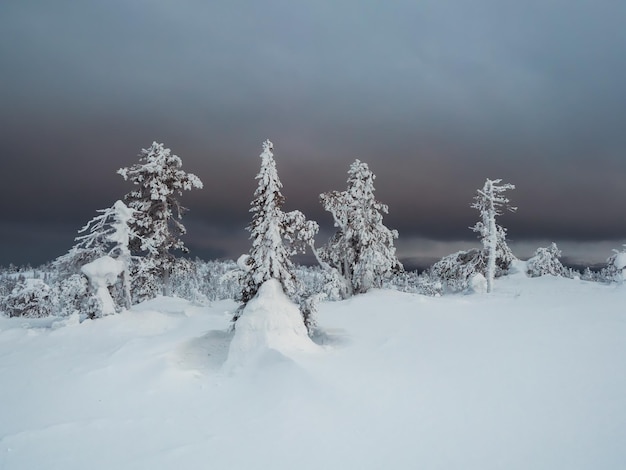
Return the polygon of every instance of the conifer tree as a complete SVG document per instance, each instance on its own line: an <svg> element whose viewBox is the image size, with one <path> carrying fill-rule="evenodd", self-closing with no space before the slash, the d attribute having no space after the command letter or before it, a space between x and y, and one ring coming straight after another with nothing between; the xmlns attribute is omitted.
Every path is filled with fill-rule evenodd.
<svg viewBox="0 0 626 470"><path fill-rule="evenodd" d="M181 196L183 191L204 186L198 177L182 170L182 160L162 144L154 142L149 149L143 149L139 155L139 163L127 168L122 168L117 171L125 180L129 180L138 187L125 196L126 205L136 211L132 227L135 235L131 240L131 250L133 254L145 256L144 266L138 267L138 271L147 277L153 275L161 279L165 295L168 295L168 280L174 257L171 250L188 251L180 237L186 233L186 229L180 221L186 209L179 202L177 196Z"/></svg>
<svg viewBox="0 0 626 470"><path fill-rule="evenodd" d="M387 228L383 223L383 213L388 213L388 206L377 201L374 196L374 183L375 177L366 163L356 160L348 170L347 190L342 192L334 191L321 194L320 197L323 207L333 215L334 222L338 230L326 247L320 250L320 257L342 275L352 293L362 293L376 287L381 287L384 278L394 271L402 271L402 266L395 254L394 240L398 237L398 232Z"/></svg>
<svg viewBox="0 0 626 470"><path fill-rule="evenodd" d="M526 262L526 272L529 277L538 277L546 275L569 277L570 271L561 263L560 258L562 254L556 243L552 242L549 247L541 247L536 250L534 255Z"/></svg>
<svg viewBox="0 0 626 470"><path fill-rule="evenodd" d="M474 203L470 206L480 211L481 219L471 228L480 235L486 259L485 277L487 281L487 293L491 292L496 272L496 262L498 258L508 265L513 258L512 254L506 243L506 229L496 224L496 217L501 215L504 209L514 212L518 209L509 205L510 200L503 195L504 191L515 189L514 185L509 183L501 184L501 179L492 180L487 179L482 189L479 189Z"/></svg>
<svg viewBox="0 0 626 470"><path fill-rule="evenodd" d="M54 309L54 304L53 293L49 286L41 279L30 278L28 279L21 277L18 281L14 288L4 301L6 312L10 317L21 316L35 318L45 317L50 315Z"/></svg>
<svg viewBox="0 0 626 470"><path fill-rule="evenodd" d="M258 184L250 210L254 214L248 229L252 243L249 255L242 262L245 269L241 299L244 305L255 296L262 284L269 279L276 279L280 282L284 292L293 299L296 292L296 283L291 256L305 249L319 228L315 222L307 221L300 211L285 213L281 210L285 200L281 192L282 184L278 176L272 151L274 145L268 139L263 143L261 157L261 168L256 177Z"/></svg>
<svg viewBox="0 0 626 470"><path fill-rule="evenodd" d="M127 207L122 201L117 200L111 208L98 210L99 215L90 220L86 225L79 230L79 236L75 238L76 244L64 255L56 259L53 264L57 274L57 281L71 290L77 287L76 281L72 284L64 282L73 276L80 275L83 267L103 257L111 257L119 261L121 280L117 297L116 302L126 308L130 308L131 304L131 256L129 247L130 239L135 236L131 228L133 220L133 210ZM67 294L61 291L61 297Z"/></svg>
<svg viewBox="0 0 626 470"><path fill-rule="evenodd" d="M597 277L604 282L612 282L623 283L626 277L626 245L624 245L623 251L613 250L614 253L607 260L607 266L601 270Z"/></svg>

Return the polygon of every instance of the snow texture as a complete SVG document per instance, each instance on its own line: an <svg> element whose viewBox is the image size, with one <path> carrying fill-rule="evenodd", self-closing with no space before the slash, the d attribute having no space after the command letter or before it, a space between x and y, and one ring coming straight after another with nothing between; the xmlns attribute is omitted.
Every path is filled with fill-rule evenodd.
<svg viewBox="0 0 626 470"><path fill-rule="evenodd" d="M452 295L435 298L378 289L340 302L324 302L319 305L318 320L324 346L316 354L288 352L306 343L301 334L289 333L290 341L275 333L271 343L285 352L268 353L254 373L225 374L223 366L229 347L233 301L217 301L208 307L198 307L180 299L160 297L113 316L78 323L76 315L69 318L0 318L0 470L270 469L275 470L415 469L510 470L614 470L626 468L626 285L604 284L550 276L527 278L521 265L518 274L501 278L491 295ZM248 330L259 346L249 346L248 351L262 351L271 339ZM268 323L269 311L258 308L253 317Z"/></svg>

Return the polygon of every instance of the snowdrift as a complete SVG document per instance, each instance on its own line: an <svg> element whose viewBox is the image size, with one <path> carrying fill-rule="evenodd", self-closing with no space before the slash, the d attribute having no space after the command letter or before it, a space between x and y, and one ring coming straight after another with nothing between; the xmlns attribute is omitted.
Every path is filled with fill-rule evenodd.
<svg viewBox="0 0 626 470"><path fill-rule="evenodd" d="M225 366L225 370L232 372L245 367L259 365L264 361L268 361L286 359L300 352L313 352L318 350L317 346L309 337L298 307L284 293L278 280L272 279L265 282L260 288L256 296L247 304L237 322L234 336L230 345L228 357Z"/></svg>

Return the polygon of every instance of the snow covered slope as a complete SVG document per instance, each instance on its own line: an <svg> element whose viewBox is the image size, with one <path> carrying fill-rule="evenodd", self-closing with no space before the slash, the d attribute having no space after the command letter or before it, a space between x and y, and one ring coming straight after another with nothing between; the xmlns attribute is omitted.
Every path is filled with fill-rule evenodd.
<svg viewBox="0 0 626 470"><path fill-rule="evenodd" d="M232 336L228 331L233 302L221 302L204 309L177 299L159 298L124 313L95 321L0 319L0 470L32 469L300 469L626 469L626 286L605 286L574 280L547 278L527 279L519 275L496 282L494 294L433 298L379 290L345 301L320 305L319 323L324 330L315 353L292 348L249 367L235 370L224 368Z"/></svg>

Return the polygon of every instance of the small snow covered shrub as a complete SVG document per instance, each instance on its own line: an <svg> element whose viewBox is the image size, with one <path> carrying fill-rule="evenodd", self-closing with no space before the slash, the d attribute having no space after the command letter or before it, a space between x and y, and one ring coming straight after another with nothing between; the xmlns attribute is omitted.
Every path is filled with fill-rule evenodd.
<svg viewBox="0 0 626 470"><path fill-rule="evenodd" d="M526 274L530 277L538 277L546 275L563 276L566 274L567 270L560 261L561 252L555 243L553 243L548 247L544 248L542 247L538 248L533 256L527 261L526 270Z"/></svg>
<svg viewBox="0 0 626 470"><path fill-rule="evenodd" d="M486 258L481 250L473 249L468 251L460 251L447 256L443 258L432 266L428 272L431 279L439 281L442 285L444 291L455 292L461 292L468 289L470 278L477 273L484 273L486 269Z"/></svg>
<svg viewBox="0 0 626 470"><path fill-rule="evenodd" d="M324 294L324 299L332 301L340 300L345 298L345 291L346 287L345 280L336 269L326 269L315 266L311 267L299 266L295 266L295 272L296 276L299 281L299 288L297 294L297 298L305 298L311 295L319 293Z"/></svg>
<svg viewBox="0 0 626 470"><path fill-rule="evenodd" d="M164 288L162 274L160 268L153 258L133 257L130 269L131 276L134 281L133 287L131 292L132 304L137 304L152 299L161 294Z"/></svg>
<svg viewBox="0 0 626 470"><path fill-rule="evenodd" d="M316 335L317 321L316 316L320 302L325 300L336 301L345 298L345 279L334 269L324 269L317 266L310 267L304 266L295 266L294 271L298 280L297 289L294 299L299 305L304 323L310 336Z"/></svg>
<svg viewBox="0 0 626 470"><path fill-rule="evenodd" d="M620 251L614 250L614 254L607 259L607 265L604 269L603 268L598 276L601 281L608 282L616 282L620 283L625 280L626 262L626 251Z"/></svg>
<svg viewBox="0 0 626 470"><path fill-rule="evenodd" d="M63 316L69 316L76 313L86 313L88 300L90 296L89 291L89 287L87 279L84 275L77 274L73 274L54 285L55 295L58 299L57 310L57 314Z"/></svg>
<svg viewBox="0 0 626 470"><path fill-rule="evenodd" d="M9 295L18 283L18 279L16 276L5 273L0 278L0 313L6 312L7 308L6 306L7 300Z"/></svg>
<svg viewBox="0 0 626 470"><path fill-rule="evenodd" d="M208 299L200 290L200 286L201 282L198 264L190 260L184 258L180 258L175 260L172 266L169 280L170 284L170 295L188 300L200 305L208 305Z"/></svg>
<svg viewBox="0 0 626 470"><path fill-rule="evenodd" d="M50 316L54 310L54 296L52 291L49 286L40 279L30 279L21 279L14 288L7 298L5 306L7 314L11 317L25 317L36 318Z"/></svg>
<svg viewBox="0 0 626 470"><path fill-rule="evenodd" d="M596 271L592 271L590 267L586 267L583 271L581 275L581 280L587 281L590 282L600 282L601 280L600 275L601 277L601 273Z"/></svg>
<svg viewBox="0 0 626 470"><path fill-rule="evenodd" d="M420 274L416 271L403 271L393 276L385 283L384 287L394 289L403 292L420 294L430 296L440 296L442 293L442 284L438 279L431 276L427 271Z"/></svg>
<svg viewBox="0 0 626 470"><path fill-rule="evenodd" d="M231 260L219 261L200 262L200 290L210 301L230 299L235 299L241 291L241 284L238 280L228 279L226 273L233 271L237 266L235 262Z"/></svg>
<svg viewBox="0 0 626 470"><path fill-rule="evenodd" d="M318 293L312 293L305 297L303 297L299 304L300 311L302 315L305 326L310 337L314 335L318 325L316 316L319 303L327 297L322 291Z"/></svg>
<svg viewBox="0 0 626 470"><path fill-rule="evenodd" d="M205 305L212 301L230 299L235 299L241 291L241 273L233 261L203 261L199 259L191 260L180 258L174 263L170 279L171 294L201 305Z"/></svg>

